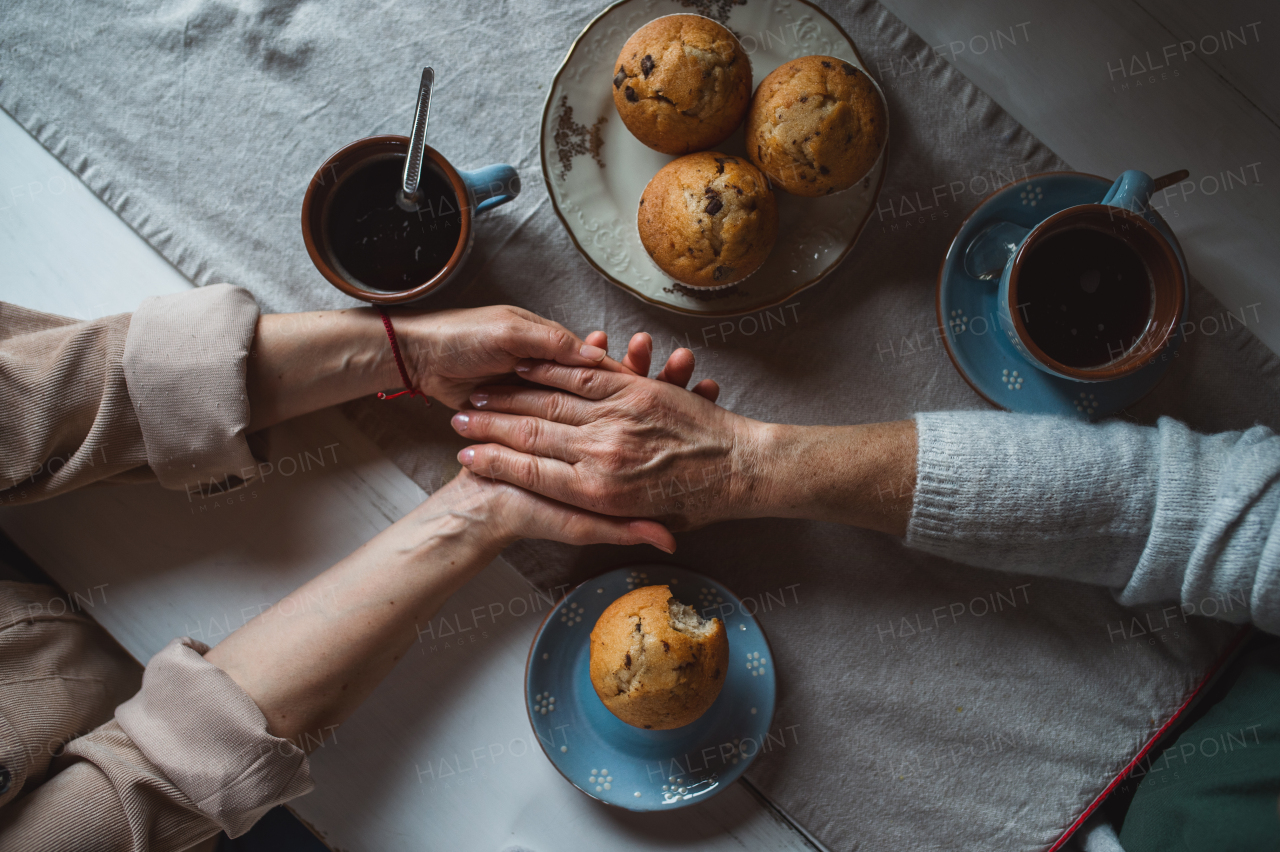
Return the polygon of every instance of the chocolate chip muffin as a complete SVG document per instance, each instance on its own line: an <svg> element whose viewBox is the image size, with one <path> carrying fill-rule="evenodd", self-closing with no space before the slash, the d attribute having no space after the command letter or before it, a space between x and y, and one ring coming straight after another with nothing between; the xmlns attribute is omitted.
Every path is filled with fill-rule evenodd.
<svg viewBox="0 0 1280 852"><path fill-rule="evenodd" d="M746 143L750 160L786 191L801 196L821 196L850 188L866 175L877 161L887 135L887 111L877 87L864 72L849 63L829 56L807 56L788 62L769 74L758 87L747 118Z"/></svg>
<svg viewBox="0 0 1280 852"><path fill-rule="evenodd" d="M643 144L666 154L683 154L716 146L739 128L750 104L752 79L751 62L735 36L723 26L702 16L681 14L662 17L641 28L626 42L615 64L612 82L615 105L624 124Z"/></svg>
<svg viewBox="0 0 1280 852"><path fill-rule="evenodd" d="M673 598L667 585L639 587L614 601L602 614L591 632L589 673L594 689L606 708L626 724L650 730L668 730L692 723L710 708L720 692L728 672L729 644L724 624L719 618L703 619L695 610Z"/></svg>
<svg viewBox="0 0 1280 852"><path fill-rule="evenodd" d="M717 289L731 286L754 272L765 261L778 235L777 202L763 174L743 158L715 152L701 152L680 157L664 166L648 184L640 201L637 224L641 241L659 267L677 281L691 287Z"/></svg>

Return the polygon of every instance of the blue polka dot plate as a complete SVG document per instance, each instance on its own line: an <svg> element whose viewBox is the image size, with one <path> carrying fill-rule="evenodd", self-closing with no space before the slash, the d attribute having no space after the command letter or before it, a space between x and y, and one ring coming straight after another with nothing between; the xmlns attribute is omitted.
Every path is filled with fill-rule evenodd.
<svg viewBox="0 0 1280 852"><path fill-rule="evenodd" d="M1114 182L1098 176L1071 172L1040 173L998 190L987 198L965 219L947 251L940 270L937 293L938 319L946 349L958 372L979 395L998 408L1021 413L1054 414L1094 421L1110 415L1138 401L1151 390L1170 368L1182 335L1177 334L1140 369L1125 377L1111 381L1084 383L1055 376L1037 368L1023 358L1001 330L998 317L998 281L983 281L969 276L964 269L964 252L976 235L995 220L1006 220L1030 229L1053 214L1072 206L1099 203ZM1169 241L1183 269L1184 279L1190 281L1183 253L1168 224L1152 210L1147 218Z"/></svg>
<svg viewBox="0 0 1280 852"><path fill-rule="evenodd" d="M778 738L768 736L777 697L773 657L761 628L753 616L753 600L743 601L721 585L698 573L668 565L642 565L608 572L579 586L548 614L534 639L526 669L525 692L531 725L547 757L568 781L591 797L628 810L640 812L676 809L705 801L741 776L761 749L767 751ZM685 727L665 731L649 731L627 725L612 714L597 697L589 678L589 635L600 615L611 602L637 587L666 584L677 599L695 608L704 618L719 617L725 622L730 646L730 668L719 696L705 715Z"/></svg>

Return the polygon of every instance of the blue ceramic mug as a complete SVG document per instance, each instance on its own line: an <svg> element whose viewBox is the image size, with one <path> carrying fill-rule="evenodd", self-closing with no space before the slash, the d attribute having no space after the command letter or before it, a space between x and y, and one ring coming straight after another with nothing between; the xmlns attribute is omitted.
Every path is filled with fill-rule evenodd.
<svg viewBox="0 0 1280 852"><path fill-rule="evenodd" d="M511 165L495 164L472 171L457 170L444 156L430 146L425 147L424 181L429 170L440 180L441 193L429 210L425 204L418 218L443 224L438 233L433 223L423 228L416 238L431 243L425 248L438 254L440 263L432 265L429 272L386 290L360 278L338 256L334 245L340 241L330 215L341 186L365 167L387 159L402 164L408 150L408 136L384 135L357 140L334 153L317 171L306 191L302 207L302 232L308 253L322 275L342 292L366 302L385 305L410 303L438 291L458 274L474 243L473 218L517 198L521 188L519 175ZM389 208L394 190L387 190Z"/></svg>
<svg viewBox="0 0 1280 852"><path fill-rule="evenodd" d="M1142 171L1128 170L1117 179L1099 203L1073 206L1052 214L1030 228L1008 221L996 221L982 230L964 251L964 271L971 277L998 287L998 319L1012 346L1033 366L1057 377L1084 382L1110 381L1136 372L1171 341L1183 316L1187 285L1176 250L1148 218L1155 218L1148 205L1152 192L1185 177L1185 172L1154 179ZM1059 299L1047 297L1043 289L1027 284L1027 259L1051 238L1082 229L1111 236L1130 248L1140 261L1151 286L1146 320L1107 346L1106 360L1084 366L1063 363L1066 359L1049 354L1030 332L1037 330L1044 334L1044 319L1037 327L1031 315L1043 318ZM1098 272L1078 278L1083 292L1093 294L1098 286ZM1072 258L1072 264L1090 266L1090 257ZM1032 269L1031 278L1042 274L1043 262ZM1100 331L1112 317L1098 317ZM1064 312L1066 301L1077 294L1063 293ZM1035 290L1034 304L1025 293Z"/></svg>

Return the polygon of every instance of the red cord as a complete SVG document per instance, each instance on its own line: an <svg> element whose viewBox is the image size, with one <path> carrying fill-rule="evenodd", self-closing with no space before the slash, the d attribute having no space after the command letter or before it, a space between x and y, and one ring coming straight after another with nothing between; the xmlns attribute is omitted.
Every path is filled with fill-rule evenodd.
<svg viewBox="0 0 1280 852"><path fill-rule="evenodd" d="M1169 718L1148 740L1133 758L1093 800L1083 813L1077 817L1053 845L1048 848L1048 852L1058 852L1073 834L1117 787L1123 783L1130 773L1153 748L1167 731L1172 728L1195 699L1207 686L1213 678L1231 658L1242 643L1253 631L1253 627L1246 625L1238 632L1212 665Z"/></svg>
<svg viewBox="0 0 1280 852"><path fill-rule="evenodd" d="M406 368L390 318L382 307L378 305L377 310L381 317L389 339L395 361L405 390L389 395L383 392L378 392L377 397L381 400L390 400L407 394L411 396L420 396L429 407L431 403L427 395L412 385Z"/></svg>

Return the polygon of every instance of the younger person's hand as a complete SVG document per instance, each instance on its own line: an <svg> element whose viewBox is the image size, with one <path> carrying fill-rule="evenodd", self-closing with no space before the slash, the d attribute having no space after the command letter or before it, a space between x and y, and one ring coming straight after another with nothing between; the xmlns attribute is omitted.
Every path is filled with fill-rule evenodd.
<svg viewBox="0 0 1280 852"><path fill-rule="evenodd" d="M455 409L466 407L469 394L477 387L512 373L517 362L526 358L542 359L573 366L598 366L608 370L621 370L622 366L608 357L605 349L582 340L559 324L512 305L430 312L410 311L389 312L411 380L421 391ZM401 382L392 363L384 375L395 376L392 386ZM388 346L384 336L381 346Z"/></svg>
<svg viewBox="0 0 1280 852"><path fill-rule="evenodd" d="M447 514L464 522L484 539L485 545L496 552L521 539L541 539L578 545L595 544L611 544L624 545L649 544L668 553L674 552L675 540L663 525L652 520L609 517L564 504L500 480L477 476L465 468L405 520L412 523L413 514L432 519Z"/></svg>
<svg viewBox="0 0 1280 852"><path fill-rule="evenodd" d="M695 368L695 357L691 350L684 348L676 348L669 357L656 379L682 388L687 387ZM627 351L620 363L636 375L647 377L650 369L653 347L652 337L647 333L640 332L633 335L629 342ZM715 403L721 390L716 381L708 379L700 381L691 391ZM587 336L586 342L604 349L608 349L608 335L602 331L595 331Z"/></svg>
<svg viewBox="0 0 1280 852"><path fill-rule="evenodd" d="M652 339L643 333L634 336L621 363L607 356L608 338L604 331L595 331L583 340L559 324L513 305L429 312L395 311L391 316L410 377L419 389L455 409L467 408L467 397L476 388L513 374L516 363L523 359L547 360L568 366L595 366L608 371L648 375L652 351ZM692 351L676 349L657 379L685 387L692 375L694 363ZM713 381L701 381L694 391L714 401L720 390ZM391 364L383 373L391 377L396 369ZM398 375L394 375L392 385L399 382Z"/></svg>

